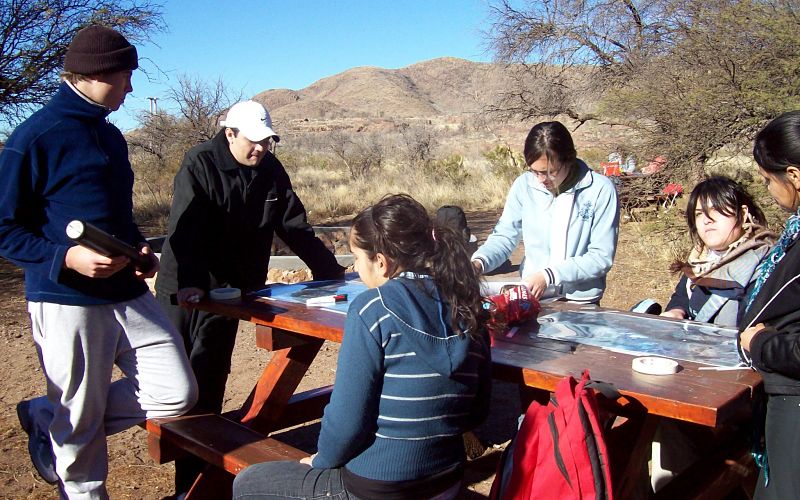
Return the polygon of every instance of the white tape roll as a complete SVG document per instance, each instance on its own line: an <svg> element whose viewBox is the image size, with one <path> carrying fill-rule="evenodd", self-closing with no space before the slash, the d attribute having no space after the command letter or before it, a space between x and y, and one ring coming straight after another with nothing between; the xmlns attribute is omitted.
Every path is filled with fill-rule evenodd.
<svg viewBox="0 0 800 500"><path fill-rule="evenodd" d="M634 358L632 362L632 369L640 373L655 375L667 375L676 373L679 366L677 362L673 360L665 358L652 356Z"/></svg>
<svg viewBox="0 0 800 500"><path fill-rule="evenodd" d="M237 288L216 288L209 291L209 297L213 300L228 300L237 299L241 297L241 290Z"/></svg>

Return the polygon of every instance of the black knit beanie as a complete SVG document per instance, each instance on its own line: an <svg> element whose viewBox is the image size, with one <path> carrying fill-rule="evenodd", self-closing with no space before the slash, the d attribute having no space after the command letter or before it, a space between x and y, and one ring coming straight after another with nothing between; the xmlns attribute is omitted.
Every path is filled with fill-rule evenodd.
<svg viewBox="0 0 800 500"><path fill-rule="evenodd" d="M64 71L82 75L89 75L114 72L128 69L133 70L138 67L138 55L135 47L129 43L125 37L113 29L97 25L91 25L80 30L74 37L67 50L64 63Z"/></svg>

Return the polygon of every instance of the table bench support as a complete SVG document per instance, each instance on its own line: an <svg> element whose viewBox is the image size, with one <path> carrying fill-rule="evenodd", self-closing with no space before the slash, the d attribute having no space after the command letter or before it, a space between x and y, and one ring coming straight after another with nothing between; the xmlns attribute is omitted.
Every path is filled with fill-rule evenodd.
<svg viewBox="0 0 800 500"><path fill-rule="evenodd" d="M308 339L299 345L275 351L270 361L264 369L256 385L242 408L243 416L240 422L264 434L271 432L282 415L283 411L323 344L323 339Z"/></svg>

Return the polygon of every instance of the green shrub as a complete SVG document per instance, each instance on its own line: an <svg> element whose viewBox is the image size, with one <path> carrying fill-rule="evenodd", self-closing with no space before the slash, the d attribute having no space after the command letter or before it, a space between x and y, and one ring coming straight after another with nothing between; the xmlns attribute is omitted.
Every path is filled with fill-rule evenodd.
<svg viewBox="0 0 800 500"><path fill-rule="evenodd" d="M483 154L484 158L486 158L490 165L490 170L492 174L503 180L512 181L523 172L525 163L523 156L519 153L514 153L508 145L496 145L493 149Z"/></svg>
<svg viewBox="0 0 800 500"><path fill-rule="evenodd" d="M462 155L454 154L443 159L438 159L426 162L424 166L425 173L435 179L444 179L455 185L462 185L470 176L464 167L464 159Z"/></svg>
<svg viewBox="0 0 800 500"><path fill-rule="evenodd" d="M780 208L769 193L766 186L759 176L751 174L750 172L741 171L735 178L747 191L751 195L766 217L769 228L778 233L782 232L788 215L782 208Z"/></svg>

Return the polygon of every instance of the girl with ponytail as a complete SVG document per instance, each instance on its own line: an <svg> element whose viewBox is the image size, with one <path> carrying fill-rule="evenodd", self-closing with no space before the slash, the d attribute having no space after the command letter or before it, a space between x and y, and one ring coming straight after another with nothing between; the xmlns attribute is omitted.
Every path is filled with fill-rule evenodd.
<svg viewBox="0 0 800 500"><path fill-rule="evenodd" d="M302 462L276 462L254 465L238 475L234 484L234 498L265 496L271 498L331 495L343 498L452 499L458 494L465 455L462 434L478 426L487 416L491 383L489 346L478 276L471 263L463 238L448 228L434 224L423 206L407 195L391 195L359 213L353 221L349 241L358 274L369 289L355 297L349 308L331 401L324 411L317 454Z"/></svg>
<svg viewBox="0 0 800 500"><path fill-rule="evenodd" d="M455 331L477 332L486 314L483 309L480 291L480 278L470 263L470 257L462 236L458 235L450 228L443 225L436 226L427 213L423 206L407 195L392 195L385 198L375 205L364 210L354 219L350 237L350 245L364 251L366 258L356 262L356 269L359 273L359 263L378 261L387 263L386 278L392 278L403 272L429 276L437 286L445 301L451 305L450 322Z"/></svg>

